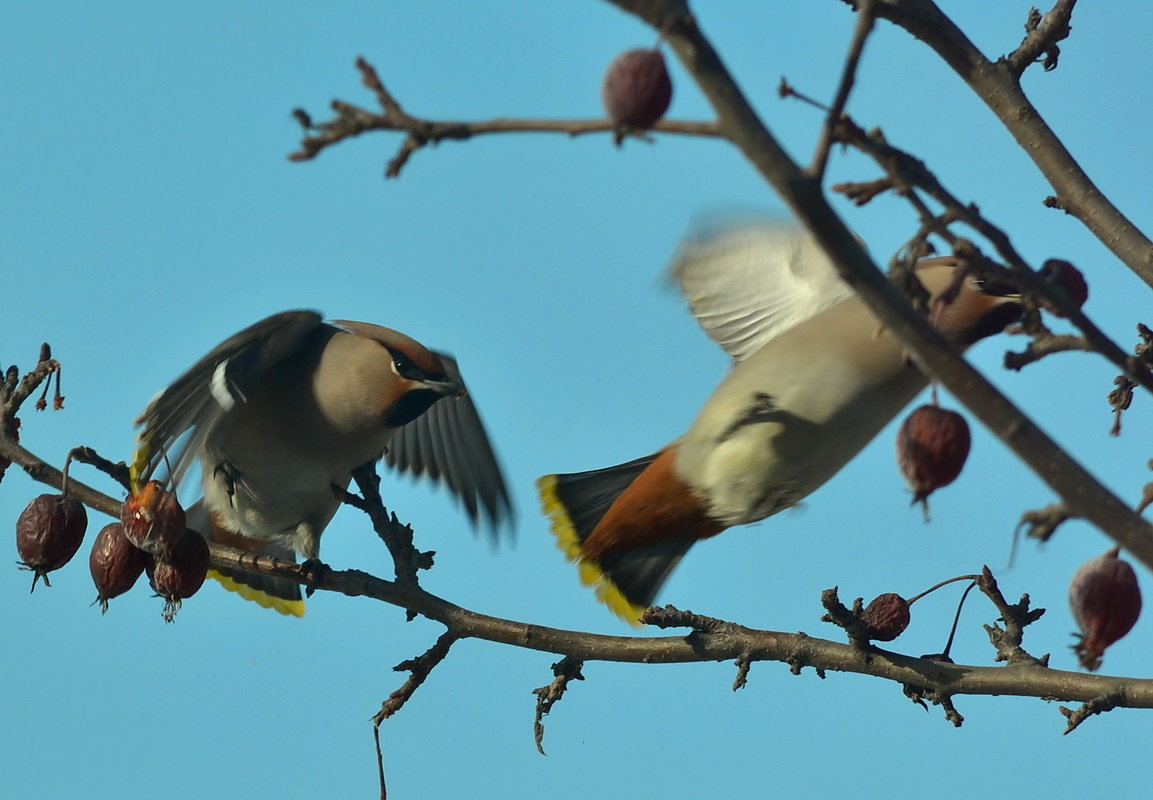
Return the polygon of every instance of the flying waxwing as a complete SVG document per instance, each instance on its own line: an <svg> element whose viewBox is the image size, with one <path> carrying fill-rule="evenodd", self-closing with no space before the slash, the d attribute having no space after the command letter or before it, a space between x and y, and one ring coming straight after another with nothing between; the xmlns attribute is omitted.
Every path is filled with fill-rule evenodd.
<svg viewBox="0 0 1153 800"><path fill-rule="evenodd" d="M396 469L445 481L476 526L483 515L494 532L511 519L511 504L499 464L452 356L430 350L401 332L367 323L344 321L325 322L313 311L286 311L263 320L225 340L152 400L139 418L138 448L132 470L134 485L141 485L164 463L175 486L194 460L201 463L203 499L188 510L188 524L214 542L285 559L318 560L320 536L340 505L331 486L347 487L351 471L381 456ZM223 570L209 574L243 597L286 614L303 615L303 605L298 584L248 573Z"/></svg>
<svg viewBox="0 0 1153 800"><path fill-rule="evenodd" d="M702 327L734 360L733 368L709 398L686 433L652 455L607 468L578 473L543 476L538 482L542 505L561 549L579 565L581 578L618 615L635 625L678 563L696 541L717 535L729 527L758 521L795 505L831 478L862 449L927 385L927 377L910 362L900 341L888 332L837 274L833 265L811 236L781 223L743 224L687 241L674 259L670 273ZM996 296L968 279L949 305L936 304L932 319L940 331L960 349L1002 330L1021 310L1011 297ZM953 281L958 259L941 256L920 261L915 274L931 296L938 297Z"/></svg>

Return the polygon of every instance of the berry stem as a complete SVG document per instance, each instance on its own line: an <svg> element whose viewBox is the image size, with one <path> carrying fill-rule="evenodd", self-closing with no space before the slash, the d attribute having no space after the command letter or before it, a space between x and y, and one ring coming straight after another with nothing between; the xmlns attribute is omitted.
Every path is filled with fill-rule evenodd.
<svg viewBox="0 0 1153 800"><path fill-rule="evenodd" d="M974 581L978 580L980 576L975 574L969 574L954 577L940 582L916 595L908 599L907 602L910 606L917 600L951 583L963 580L967 580Z"/></svg>
<svg viewBox="0 0 1153 800"><path fill-rule="evenodd" d="M954 618L946 644L943 651L943 656L948 657L950 651L953 644L963 606L970 591L978 585L975 579L964 591L958 603Z"/></svg>

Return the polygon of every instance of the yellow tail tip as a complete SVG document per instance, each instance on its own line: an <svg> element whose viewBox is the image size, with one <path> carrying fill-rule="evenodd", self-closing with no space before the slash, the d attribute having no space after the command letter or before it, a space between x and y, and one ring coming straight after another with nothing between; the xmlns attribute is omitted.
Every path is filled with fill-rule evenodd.
<svg viewBox="0 0 1153 800"><path fill-rule="evenodd" d="M218 582L228 591L236 593L242 598L256 603L262 607L272 609L283 615L299 617L303 617L305 612L305 604L303 600L289 600L275 597L264 592L236 581L232 578L215 570L209 570L208 576Z"/></svg>
<svg viewBox="0 0 1153 800"><path fill-rule="evenodd" d="M538 479L537 486L543 513L550 519L552 533L558 547L570 562L577 563L581 582L594 588L598 599L619 617L634 627L641 627L640 618L648 608L631 603L594 560L584 558L581 546L582 542L567 509L556 493L558 475L545 475Z"/></svg>
<svg viewBox="0 0 1153 800"><path fill-rule="evenodd" d="M567 509L556 493L558 475L545 475L538 479L537 484L539 497L543 513L550 519L550 527L558 547L570 561L578 561L581 556L581 541Z"/></svg>

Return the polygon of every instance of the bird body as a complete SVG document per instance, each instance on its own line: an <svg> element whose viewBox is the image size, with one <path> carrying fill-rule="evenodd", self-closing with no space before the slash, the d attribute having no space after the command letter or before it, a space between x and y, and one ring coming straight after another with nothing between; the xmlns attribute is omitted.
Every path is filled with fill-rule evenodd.
<svg viewBox="0 0 1153 800"><path fill-rule="evenodd" d="M757 521L790 506L825 483L880 432L928 383L927 377L908 361L902 342L883 328L863 301L852 296L765 343L748 358L737 363L704 406L685 435L677 443L676 474L700 496L707 498L710 515L729 526ZM953 278L954 266L935 263L918 269L918 276L928 290L939 294ZM989 308L997 301L981 295ZM951 324L958 313L945 318Z"/></svg>
<svg viewBox="0 0 1153 800"><path fill-rule="evenodd" d="M636 621L684 554L697 541L734 526L756 522L795 505L825 483L874 438L928 383L927 377L911 363L901 342L882 327L866 305L846 288L810 238L789 228L763 225L729 231L716 238L689 244L672 270L704 328L738 360L683 435L646 460L584 473L547 476L540 481L542 500L563 550L581 565L582 578L596 587L602 600L625 619ZM1003 298L985 294L973 285L962 285L951 303L935 306L934 320L940 330L961 348L1003 325L1013 311ZM915 273L926 290L938 299L955 283L957 260L947 257L922 261Z"/></svg>
<svg viewBox="0 0 1153 800"><path fill-rule="evenodd" d="M332 487L348 487L352 471L389 451L388 461L403 470L445 477L476 523L481 507L494 527L508 519L511 509L502 474L483 427L451 357L430 351L406 335L372 324L343 321L327 324L315 312L293 311L272 316L226 340L157 396L142 414L134 477L142 482L167 459L175 483L193 461L200 460L203 499L189 511L190 526L217 542L283 558L319 559L319 539L340 505ZM260 603L294 615L303 612L297 585L248 573L220 574L225 585ZM427 413L438 402L452 406L437 416Z"/></svg>

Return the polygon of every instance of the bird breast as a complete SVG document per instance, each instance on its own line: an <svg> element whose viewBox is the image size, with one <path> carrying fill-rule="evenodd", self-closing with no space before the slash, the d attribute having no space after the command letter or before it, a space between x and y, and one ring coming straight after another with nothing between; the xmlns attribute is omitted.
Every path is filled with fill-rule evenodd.
<svg viewBox="0 0 1153 800"><path fill-rule="evenodd" d="M797 503L828 480L857 453L927 384L924 376L906 360L901 343L883 330L859 300L851 299L769 342L735 367L709 399L687 433L679 440L676 473L706 502L711 516L729 526L757 521Z"/></svg>

